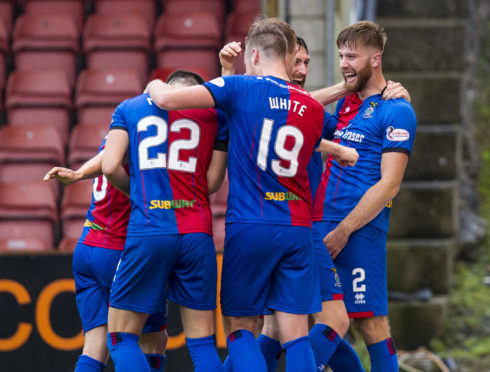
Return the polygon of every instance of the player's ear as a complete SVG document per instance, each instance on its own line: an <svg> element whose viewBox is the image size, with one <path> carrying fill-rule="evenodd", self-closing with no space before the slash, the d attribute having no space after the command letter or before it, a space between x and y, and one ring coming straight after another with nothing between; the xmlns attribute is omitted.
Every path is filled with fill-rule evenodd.
<svg viewBox="0 0 490 372"><path fill-rule="evenodd" d="M373 68L377 68L380 67L381 63L381 60L382 52L378 52L374 53L371 59L371 63Z"/></svg>
<svg viewBox="0 0 490 372"><path fill-rule="evenodd" d="M252 65L257 65L259 63L260 59L260 57L258 49L252 49Z"/></svg>

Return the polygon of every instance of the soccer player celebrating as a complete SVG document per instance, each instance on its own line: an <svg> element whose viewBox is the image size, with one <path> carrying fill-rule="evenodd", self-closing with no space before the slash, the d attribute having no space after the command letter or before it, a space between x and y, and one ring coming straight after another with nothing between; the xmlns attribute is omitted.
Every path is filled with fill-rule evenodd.
<svg viewBox="0 0 490 372"><path fill-rule="evenodd" d="M230 76L213 80L202 87L194 87L173 91L159 81L150 82L149 92L156 104L167 109L218 107L230 114L228 165L230 188L228 199L226 234L221 289L221 303L228 335L228 349L235 371L266 371L266 364L254 337L258 317L266 306L273 309L286 357L288 371L311 371L315 369L314 357L309 344L307 314L320 311L319 289L311 238L311 195L306 168L314 149L320 140L323 124L323 107L300 87L290 83L284 62L288 45L286 38L277 24L279 20L266 19L252 25L246 39L245 65L248 76Z"/></svg>
<svg viewBox="0 0 490 372"><path fill-rule="evenodd" d="M359 326L371 358L371 372L398 371L398 365L394 343L390 337L387 313L386 238L392 200L398 192L412 147L416 128L416 118L411 105L404 99L382 101L382 94L387 84L382 73L381 60L387 35L380 26L371 22L363 21L349 26L338 35L337 44L339 51L340 64L346 87L354 93L339 101L335 115L338 121L334 137L340 144L355 148L359 153L359 160L353 168L341 168L337 162L329 159L315 198L313 218L324 237L324 242L336 266L342 285L345 304L350 317L355 319Z"/></svg>
<svg viewBox="0 0 490 372"><path fill-rule="evenodd" d="M224 114L215 110L191 110L184 112L167 112L157 107L146 93L120 103L114 112L102 165L103 172L112 184L131 196L131 212L125 247L113 283L110 300L107 343L117 371L149 371L137 341L148 315L160 310L167 294L169 299L181 305L181 315L187 343L196 371L221 371L223 367L216 350L214 336L214 310L216 306L216 283L217 273L215 251L212 239L211 218L206 177L213 150L218 144L216 137L220 138L225 118ZM192 85L200 82L200 77L188 72L183 72L170 79L171 86L175 87ZM122 165L127 151L128 156L130 177L126 174Z"/></svg>

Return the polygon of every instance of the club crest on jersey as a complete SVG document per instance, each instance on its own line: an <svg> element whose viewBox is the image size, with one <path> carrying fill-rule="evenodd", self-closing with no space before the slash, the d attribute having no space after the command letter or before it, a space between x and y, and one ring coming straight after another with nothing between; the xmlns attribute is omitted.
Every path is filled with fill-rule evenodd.
<svg viewBox="0 0 490 372"><path fill-rule="evenodd" d="M224 87L225 83L225 80L221 77L217 77L219 78L215 78L209 82L219 87Z"/></svg>
<svg viewBox="0 0 490 372"><path fill-rule="evenodd" d="M335 287L341 288L341 283L339 277L339 276L336 269L335 268L331 268L331 269L333 272L334 273Z"/></svg>
<svg viewBox="0 0 490 372"><path fill-rule="evenodd" d="M371 106L366 109L363 114L363 118L372 118L372 114L374 111L374 107L375 109L376 104L372 102L370 102L370 104Z"/></svg>
<svg viewBox="0 0 490 372"><path fill-rule="evenodd" d="M410 135L408 131L404 129L397 128L397 129L392 126L391 126L386 129L386 138L391 141L398 142L407 141L410 137Z"/></svg>

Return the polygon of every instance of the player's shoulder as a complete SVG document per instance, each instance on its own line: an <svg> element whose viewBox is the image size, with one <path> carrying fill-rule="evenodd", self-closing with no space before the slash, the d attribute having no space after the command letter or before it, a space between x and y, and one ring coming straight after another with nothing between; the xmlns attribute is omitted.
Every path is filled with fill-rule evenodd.
<svg viewBox="0 0 490 372"><path fill-rule="evenodd" d="M380 100L379 99L378 103L381 109L383 116L388 120L392 120L394 119L399 120L401 119L406 122L412 122L416 125L416 116L412 106L408 101L403 98L396 98L398 99Z"/></svg>

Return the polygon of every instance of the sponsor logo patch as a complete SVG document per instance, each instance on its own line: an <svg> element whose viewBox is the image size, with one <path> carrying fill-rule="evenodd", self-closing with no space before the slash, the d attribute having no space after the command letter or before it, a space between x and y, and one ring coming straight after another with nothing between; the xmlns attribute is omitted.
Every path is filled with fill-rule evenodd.
<svg viewBox="0 0 490 372"><path fill-rule="evenodd" d="M410 135L408 131L404 129L396 128L395 129L392 125L386 129L386 138L391 141L400 142L408 140L410 137Z"/></svg>

